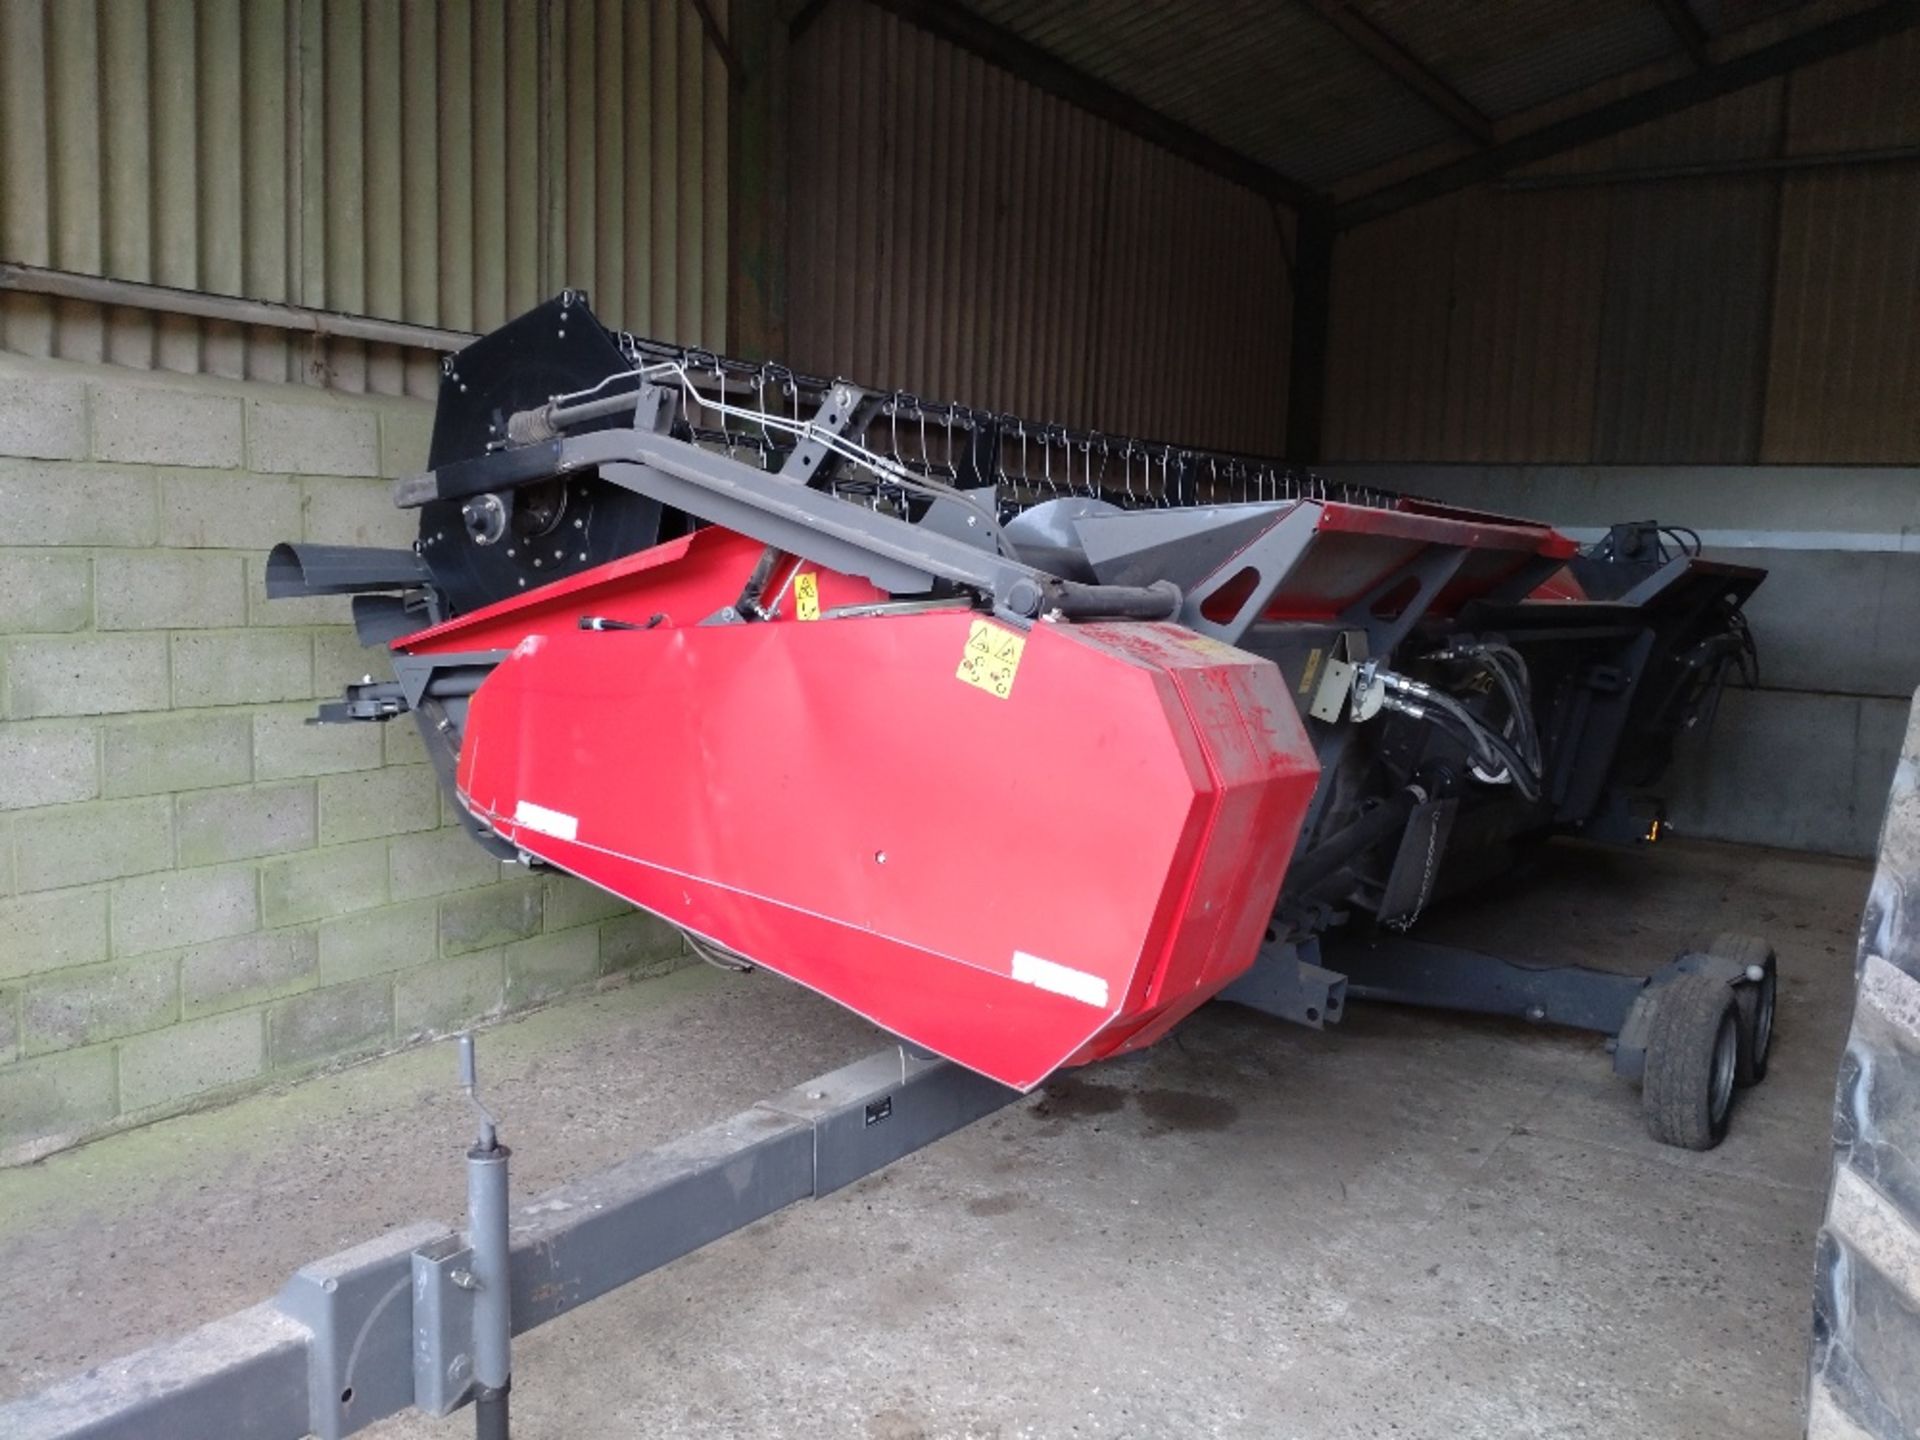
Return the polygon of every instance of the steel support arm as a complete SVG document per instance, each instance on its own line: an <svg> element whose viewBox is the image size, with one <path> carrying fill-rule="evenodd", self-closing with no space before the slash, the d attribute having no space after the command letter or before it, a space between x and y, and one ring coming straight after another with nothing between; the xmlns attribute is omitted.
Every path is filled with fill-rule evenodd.
<svg viewBox="0 0 1920 1440"><path fill-rule="evenodd" d="M395 501L404 508L496 489L509 489L555 475L596 471L603 480L843 573L861 576L896 596L925 593L937 580L965 586L991 598L995 609L1011 619L1031 619L1053 610L1070 617L1172 618L1182 606L1179 588L1164 582L1147 586L1105 586L1062 580L985 546L848 502L822 490L651 430L622 427L548 440L405 479L395 484Z"/></svg>

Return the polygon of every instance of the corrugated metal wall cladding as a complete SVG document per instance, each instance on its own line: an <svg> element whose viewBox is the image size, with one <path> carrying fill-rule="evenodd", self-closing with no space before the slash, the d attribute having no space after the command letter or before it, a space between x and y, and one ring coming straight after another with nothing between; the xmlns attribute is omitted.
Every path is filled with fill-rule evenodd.
<svg viewBox="0 0 1920 1440"><path fill-rule="evenodd" d="M1912 463L1920 459L1920 238L1920 170L1814 171L1787 177L1780 196L1779 246L1761 459L1770 462Z"/></svg>
<svg viewBox="0 0 1920 1440"><path fill-rule="evenodd" d="M1472 461L1584 459L1591 443L1600 304L1606 264L1604 202L1580 191L1535 195L1467 194L1429 205L1343 237L1336 256L1325 451L1334 459L1433 459Z"/></svg>
<svg viewBox="0 0 1920 1440"><path fill-rule="evenodd" d="M1345 234L1336 251L1326 450L1335 459L1458 461L1916 463L1920 453L1920 170L1890 165L1526 191L1482 187ZM1913 144L1920 136L1920 35L1909 34L1601 142L1528 173L1589 172Z"/></svg>
<svg viewBox="0 0 1920 1440"><path fill-rule="evenodd" d="M1717 177L1687 186L1628 187L1608 196L1607 278L1600 336L1592 459L1601 463L1659 460L1681 464L1753 457L1758 451L1778 189L1769 177Z"/></svg>
<svg viewBox="0 0 1920 1440"><path fill-rule="evenodd" d="M1453 244L1461 203L1453 197L1361 228L1339 240L1333 274L1324 448L1331 458L1423 458L1444 456L1445 403Z"/></svg>
<svg viewBox="0 0 1920 1440"><path fill-rule="evenodd" d="M792 53L794 125L789 337L795 365L1035 419L1271 453L1282 443L1288 314L1282 230L1270 205L869 6L831 5Z"/></svg>
<svg viewBox="0 0 1920 1440"><path fill-rule="evenodd" d="M1920 30L1911 30L1877 44L1808 67L1792 75L1787 154L1833 153L1862 148L1920 145Z"/></svg>
<svg viewBox="0 0 1920 1440"><path fill-rule="evenodd" d="M1920 456L1920 254L1920 170L1908 166L1787 172L1775 181L1777 215L1759 459L1766 462L1800 460L1846 463L1913 463ZM1781 152L1791 155L1836 154L1867 148L1920 144L1920 32L1911 31L1790 74L1782 103Z"/></svg>
<svg viewBox="0 0 1920 1440"><path fill-rule="evenodd" d="M588 289L608 322L688 343L719 345L725 331L727 76L689 0L4 0L0 27L0 259L462 330L490 328L567 284ZM339 341L318 345L277 332L0 294L0 346L18 352L259 379L318 381L356 390L433 392L436 357Z"/></svg>
<svg viewBox="0 0 1920 1440"><path fill-rule="evenodd" d="M1462 206L1454 227L1452 297L1448 342L1446 425L1442 438L1448 454L1471 460L1572 459L1585 452L1592 422L1593 362L1605 252L1595 235L1602 209L1589 194L1560 193L1542 196L1497 196L1489 204Z"/></svg>

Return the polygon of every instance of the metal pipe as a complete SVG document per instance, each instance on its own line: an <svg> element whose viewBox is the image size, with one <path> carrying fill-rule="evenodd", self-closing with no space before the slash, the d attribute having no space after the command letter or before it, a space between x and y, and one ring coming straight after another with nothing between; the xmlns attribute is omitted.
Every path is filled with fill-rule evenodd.
<svg viewBox="0 0 1920 1440"><path fill-rule="evenodd" d="M1180 588L1171 581L1161 580L1144 587L1088 584L1071 581L1057 581L1045 587L1050 606L1065 617L1158 620L1171 619L1179 613L1183 598Z"/></svg>
<svg viewBox="0 0 1920 1440"><path fill-rule="evenodd" d="M1732 175L1773 173L1845 166L1871 166L1920 162L1920 146L1903 146L1834 153L1742 158L1671 165L1582 172L1576 171L1511 178L1497 183L1498 190L1523 191L1663 182Z"/></svg>
<svg viewBox="0 0 1920 1440"><path fill-rule="evenodd" d="M473 696L492 670L467 669L437 674L428 682L424 694L439 699L450 699Z"/></svg>
<svg viewBox="0 0 1920 1440"><path fill-rule="evenodd" d="M476 1141L467 1153L468 1243L472 1256L470 1270L473 1290L472 1347L477 1440L508 1440L511 1373L511 1312L509 1206L509 1149L498 1143L496 1121L479 1098L474 1036L466 1032L457 1037L461 1084L478 1113Z"/></svg>
<svg viewBox="0 0 1920 1440"><path fill-rule="evenodd" d="M468 1151L468 1216L474 1290L473 1329L473 1368L477 1440L508 1440L511 1374L510 1257L508 1217L508 1148L495 1143L492 1149L473 1148Z"/></svg>
<svg viewBox="0 0 1920 1440"><path fill-rule="evenodd" d="M1283 881L1282 898L1291 900L1300 899L1337 873L1347 861L1405 827L1422 796L1410 789L1403 789L1372 808L1362 810L1357 817L1298 857L1289 869Z"/></svg>
<svg viewBox="0 0 1920 1440"><path fill-rule="evenodd" d="M522 445L554 438L570 425L618 414L632 415L640 399L638 391L628 390L591 400L568 405L551 403L513 414L508 418L507 432L509 444Z"/></svg>
<svg viewBox="0 0 1920 1440"><path fill-rule="evenodd" d="M8 262L0 262L0 290L11 290L104 305L191 316L237 324L443 352L460 351L477 338L474 334L370 317L325 311L286 303L234 297Z"/></svg>

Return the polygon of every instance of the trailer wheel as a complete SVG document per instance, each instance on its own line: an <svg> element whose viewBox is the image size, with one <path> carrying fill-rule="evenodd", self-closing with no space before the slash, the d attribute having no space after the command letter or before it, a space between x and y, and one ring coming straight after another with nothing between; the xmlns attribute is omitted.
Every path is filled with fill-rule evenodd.
<svg viewBox="0 0 1920 1440"><path fill-rule="evenodd" d="M1662 1143L1695 1150L1708 1150L1718 1144L1727 1131L1740 1052L1740 1016L1733 989L1724 981L1707 975L1681 975L1659 988L1650 1022L1643 1080L1643 1110L1650 1133Z"/></svg>
<svg viewBox="0 0 1920 1440"><path fill-rule="evenodd" d="M1720 932L1707 946L1708 953L1738 963L1749 970L1760 969L1762 979L1735 987L1734 994L1740 1013L1740 1051L1735 1080L1740 1086L1752 1086L1765 1077L1771 1046L1777 995L1777 963L1773 947L1761 937L1735 932Z"/></svg>

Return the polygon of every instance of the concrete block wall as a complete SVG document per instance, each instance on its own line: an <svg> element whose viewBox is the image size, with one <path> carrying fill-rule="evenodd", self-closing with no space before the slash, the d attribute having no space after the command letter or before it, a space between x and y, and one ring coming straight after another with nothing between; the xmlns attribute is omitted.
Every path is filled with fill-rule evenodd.
<svg viewBox="0 0 1920 1440"><path fill-rule="evenodd" d="M686 958L677 932L572 879L496 863L458 830L411 724L309 726L314 701L383 664L354 642L345 599L267 602L263 558L280 539L407 546L413 523L390 504L387 479L423 463L432 407L416 402L0 357L0 1164L322 1065L542 1002L617 972L671 968Z"/></svg>

